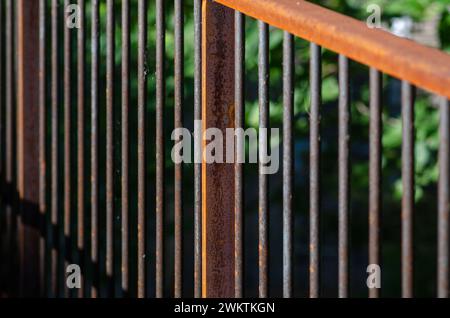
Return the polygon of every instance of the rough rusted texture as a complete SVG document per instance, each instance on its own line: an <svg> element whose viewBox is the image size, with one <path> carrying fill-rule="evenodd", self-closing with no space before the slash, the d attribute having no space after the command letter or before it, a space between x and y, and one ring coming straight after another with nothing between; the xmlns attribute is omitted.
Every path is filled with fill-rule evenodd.
<svg viewBox="0 0 450 318"><path fill-rule="evenodd" d="M164 148L164 117L165 95L165 24L164 9L165 7L164 0L157 0L156 3L156 127L155 125L156 133L156 253L155 257L156 285L156 297L161 299L164 295L164 216L165 200L164 177L165 179L164 164L165 157Z"/></svg>
<svg viewBox="0 0 450 318"><path fill-rule="evenodd" d="M106 274L109 278L113 276L114 264L113 255L114 257L114 215L115 211L114 198L114 179L115 175L114 171L115 167L114 152L114 122L115 118L114 109L114 70L115 66L114 60L115 46L114 29L115 31L114 23L115 19L114 10L114 0L107 0L106 33Z"/></svg>
<svg viewBox="0 0 450 318"><path fill-rule="evenodd" d="M320 154L321 150L320 131L320 123L321 119L320 110L322 101L321 94L322 61L321 56L321 49L316 43L310 43L310 90L311 97L310 120L310 212L310 235L309 250L310 254L309 277L309 290L311 298L318 298L320 294L320 202Z"/></svg>
<svg viewBox="0 0 450 318"><path fill-rule="evenodd" d="M58 16L58 0L52 0L51 5L51 225L50 232L48 233L52 248L51 255L51 296L56 296L57 290L58 272L57 274L59 254L55 247L57 243L57 225L60 220L59 217L59 186L58 182L59 168L58 162L59 142L59 138L58 134L59 130L59 81L58 76L59 72L58 53L58 47L59 43L58 38L58 25L59 21Z"/></svg>
<svg viewBox="0 0 450 318"><path fill-rule="evenodd" d="M203 193L202 204L202 291L203 297L234 297L234 165L223 163L208 164L203 161L202 168L202 185ZM220 128L225 136L225 129L234 127L234 11L224 7L210 0L203 0L202 59L203 76L202 81L202 93L203 131L210 127Z"/></svg>
<svg viewBox="0 0 450 318"><path fill-rule="evenodd" d="M129 284L129 227L129 152L129 105L130 85L129 81L130 59L130 34L129 29L130 25L129 10L129 0L122 0L122 15L121 19L122 29L122 65L121 73L122 77L121 88L122 93L121 98L121 121L122 125L121 134L121 219L121 285L120 289L127 293Z"/></svg>
<svg viewBox="0 0 450 318"><path fill-rule="evenodd" d="M402 208L401 216L402 232L402 298L413 298L413 273L414 269L413 248L414 207L415 188L414 167L414 139L415 135L414 120L414 110L415 88L409 83L403 80L402 85L402 151L402 181L403 185Z"/></svg>
<svg viewBox="0 0 450 318"><path fill-rule="evenodd" d="M8 184L14 185L14 177L15 157L14 153L15 141L15 137L13 121L15 112L14 96L15 80L14 64L16 56L14 49L14 9L12 0L7 0L5 4L5 91L5 171L4 175L5 179L4 187ZM14 201L10 199L10 202L5 202L6 228L6 236L7 240L6 245L6 252L12 254L14 251L13 228L14 224L13 207ZM8 265L7 270L8 277L6 284L13 292L16 288L16 283L13 277L14 269L12 265ZM6 194L12 196L10 192Z"/></svg>
<svg viewBox="0 0 450 318"><path fill-rule="evenodd" d="M437 288L439 298L448 298L449 276L449 235L450 189L450 112L448 100L445 98L441 98L440 115L440 131L439 162L439 175L438 198L438 245Z"/></svg>
<svg viewBox="0 0 450 318"><path fill-rule="evenodd" d="M258 192L258 238L259 242L258 246L259 282L259 298L268 298L269 281L268 277L269 271L269 214L268 189L268 176L262 172L265 166L260 157L259 159ZM268 25L260 21L258 24L259 32L258 67L258 87L259 119L259 129L265 129L269 128L269 105L270 107L269 98L269 34ZM267 139L259 138L258 147L263 151L268 153L268 144Z"/></svg>
<svg viewBox="0 0 450 318"><path fill-rule="evenodd" d="M64 25L63 32L63 43L64 53L63 57L64 63L64 73L63 77L64 93L64 159L64 214L63 239L65 243L65 237L73 237L74 240L71 240L70 244L64 244L66 253L72 259L73 246L72 244L76 238L76 233L72 233L72 201L73 197L72 188L72 133L72 118L71 114L72 108L72 91L71 87L72 65L72 46L71 37L73 30ZM68 296L69 291L65 285L61 290L61 295ZM70 15L66 10L64 13L64 21L67 21ZM64 8L70 5L70 0L64 0ZM67 258L64 263L64 267L68 266ZM70 293L74 293L72 289Z"/></svg>
<svg viewBox="0 0 450 318"><path fill-rule="evenodd" d="M201 202L202 198L201 189L201 164L195 162L194 169L194 298L201 298L201 245ZM201 63L202 39L201 35L202 21L202 0L194 0L194 41L195 45L194 90L194 120L201 120L201 93L202 89L201 87L202 67Z"/></svg>
<svg viewBox="0 0 450 318"><path fill-rule="evenodd" d="M85 69L85 5L84 0L79 0L78 4L80 8L80 27L77 31L77 114L77 195L77 223L78 227L77 242L77 246L79 250L83 250L85 246L85 221L86 219L84 215L85 211L85 140L85 91L84 83ZM79 291L79 297L84 296L84 274L82 277L82 285ZM84 260L80 260L85 268L87 263L86 258Z"/></svg>
<svg viewBox="0 0 450 318"><path fill-rule="evenodd" d="M174 49L175 53L174 68L175 87L174 96L175 100L174 115L174 128L183 128L184 84L184 17L183 0L175 0L174 6L175 44ZM174 279L174 294L175 298L181 298L183 294L183 189L182 185L183 177L183 164L175 164L174 176L175 174L174 189L175 195L174 200L175 238ZM175 140L176 144L181 140Z"/></svg>
<svg viewBox="0 0 450 318"><path fill-rule="evenodd" d="M46 91L47 85L46 74L47 47L46 44L46 0L40 0L39 3L39 209L42 223L46 220L47 204L47 174L46 169L47 163L46 150L47 122L46 118L47 112L47 96ZM40 224L42 231L40 241L40 272L41 296L45 296L45 287L46 268L45 264L46 250L46 239L44 231L44 223Z"/></svg>
<svg viewBox="0 0 450 318"><path fill-rule="evenodd" d="M17 47L18 53L17 88L17 176L20 207L19 241L20 269L20 296L38 296L40 292L39 265L39 229L31 225L37 223L36 217L39 212L39 145L38 122L39 106L39 55L35 53L39 45L39 1L18 0L17 5Z"/></svg>
<svg viewBox="0 0 450 318"><path fill-rule="evenodd" d="M99 127L99 63L100 37L99 30L100 26L99 15L99 0L92 0L91 7L92 12L91 17L91 137L91 174L90 178L91 186L91 256L92 264L99 263L99 200L98 196L99 192L99 175L98 171L99 165L98 155L99 139L98 133ZM98 278L99 275L98 266L92 266L92 278ZM95 298L99 295L97 286L91 286L91 296Z"/></svg>
<svg viewBox="0 0 450 318"><path fill-rule="evenodd" d="M138 272L137 278L138 280L137 285L138 289L137 294L138 298L145 298L145 226L146 200L145 196L146 186L146 165L145 158L146 144L145 140L146 120L146 76L145 72L146 62L145 50L146 46L147 24L147 5L146 0L139 0L138 5L138 106L138 193L138 222L137 226L138 252L137 268Z"/></svg>
<svg viewBox="0 0 450 318"><path fill-rule="evenodd" d="M295 72L294 65L294 37L287 32L284 32L283 51L283 298L291 298L293 294L293 280L294 268L293 259L294 255L293 251L294 245L294 230L293 199L294 177L294 139L293 128L294 106L294 76Z"/></svg>
<svg viewBox="0 0 450 318"><path fill-rule="evenodd" d="M371 68L370 71L370 112L369 135L369 213L368 217L369 239L369 264L376 264L381 266L380 261L380 226L381 204L381 157L382 145L381 141L382 127L382 75L378 70ZM372 287L369 291L369 298L378 298L380 290Z"/></svg>
<svg viewBox="0 0 450 318"><path fill-rule="evenodd" d="M216 0L218 2L277 27L283 29L309 41L313 42L350 58L361 63L369 65L397 78L403 79L423 88L450 98L450 56L435 49L425 47L406 39L402 39L380 29L371 29L364 23L305 1L281 0L258 0L257 6L254 0Z"/></svg>
<svg viewBox="0 0 450 318"><path fill-rule="evenodd" d="M235 169L235 295L236 299L244 297L244 177L243 164L236 160ZM236 128L244 128L245 124L245 34L245 16L239 12L235 11L235 86L235 124ZM238 147L245 140L240 140L236 135L234 144ZM240 148L236 148L236 154L235 159L240 158L238 153Z"/></svg>
<svg viewBox="0 0 450 318"><path fill-rule="evenodd" d="M72 197L71 181L72 175L72 156L71 138L72 132L71 128L72 124L71 111L72 104L71 93L71 58L72 54L71 47L71 34L72 30L64 25L64 45L63 43L64 51L64 73L63 77L64 89L64 215L65 213L64 222L64 234L67 238L70 236ZM68 20L69 12L64 11L64 21ZM64 0L64 7L67 7L71 3L67 0ZM69 249L68 245L65 249Z"/></svg>
<svg viewBox="0 0 450 318"><path fill-rule="evenodd" d="M339 208L339 231L338 247L339 253L339 298L348 298L349 280L349 233L348 229L349 225L350 195L350 106L349 75L349 60L344 56L339 54L339 130L338 134L339 146Z"/></svg>

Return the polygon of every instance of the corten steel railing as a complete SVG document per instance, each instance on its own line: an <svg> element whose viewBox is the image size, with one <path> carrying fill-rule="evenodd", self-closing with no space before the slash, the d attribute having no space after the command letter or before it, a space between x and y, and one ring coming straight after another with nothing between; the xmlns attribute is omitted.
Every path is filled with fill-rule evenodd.
<svg viewBox="0 0 450 318"><path fill-rule="evenodd" d="M165 252L166 226L165 126L166 90L166 1L156 0L155 11L149 12L147 1L106 1L106 22L100 20L100 0L79 1L80 27L74 30L64 26L69 14L64 11L71 1L3 0L1 4L1 109L2 243L3 249L1 290L10 295L63 297L146 296L164 297L170 294L164 290L167 264ZM269 127L269 24L284 30L283 54L283 297L293 297L294 194L293 110L294 102L294 35L310 41L310 85L311 93L310 124L309 297L320 297L320 240L321 74L321 46L339 53L339 272L339 297L349 297L350 132L349 59L370 66L369 264L380 264L382 72L402 80L402 119L403 123L402 164L403 195L401 221L402 297L413 297L414 143L414 104L415 85L441 96L438 210L438 297L448 297L450 120L450 56L380 30L368 28L365 24L305 1L275 0L194 0L194 46L195 50L194 119L203 119L203 128L244 127L245 39L245 15L259 20L259 128ZM193 283L195 297L244 297L244 189L242 164L203 164L194 164L194 212ZM184 249L183 166L176 163L174 174L174 241L173 296L183 297L184 258L188 250ZM261 172L264 166L260 163L259 184L258 253L259 297L269 297L269 218L268 177ZM184 0L174 0L174 127L183 127L184 93ZM148 97L147 34L152 27L156 29L155 75L156 95ZM78 294L67 290L65 284L65 266L70 263L81 264L83 283ZM137 105L130 104L132 67L130 60L137 53ZM131 13L137 12L138 45L136 53L131 46ZM120 66L116 62L116 28L119 24L121 32ZM147 105L150 98L156 99L154 124L149 122ZM101 55L102 22L105 26L106 60ZM148 162L155 162L155 180L148 179ZM137 127L132 126L129 115L132 108L137 108ZM136 164L136 179L130 175L130 164ZM150 130L155 132L155 146L148 139ZM370 297L379 297L379 289L370 289ZM269 145L260 139L258 146L266 150ZM156 200L154 209L150 209L149 200L153 196ZM121 18L114 17L116 6L121 9ZM155 26L148 23L149 14L155 17ZM130 139L137 138L137 146L132 149ZM116 66L121 68L120 77L115 75ZM155 148L154 156L149 157L150 148ZM76 51L72 38L76 33ZM104 65L106 77L100 77ZM102 123L103 104L106 115Z"/></svg>

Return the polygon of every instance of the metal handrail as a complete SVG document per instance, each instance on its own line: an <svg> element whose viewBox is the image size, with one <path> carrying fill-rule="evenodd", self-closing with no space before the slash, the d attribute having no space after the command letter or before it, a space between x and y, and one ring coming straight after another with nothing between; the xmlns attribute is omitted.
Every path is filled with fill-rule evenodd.
<svg viewBox="0 0 450 318"><path fill-rule="evenodd" d="M419 87L444 96L450 99L450 55L435 49L421 45L410 40L398 37L384 30L368 27L365 23L306 1L294 0L217 0L215 1L249 16L291 33L299 37L315 43L359 62L375 68L389 75L409 82Z"/></svg>

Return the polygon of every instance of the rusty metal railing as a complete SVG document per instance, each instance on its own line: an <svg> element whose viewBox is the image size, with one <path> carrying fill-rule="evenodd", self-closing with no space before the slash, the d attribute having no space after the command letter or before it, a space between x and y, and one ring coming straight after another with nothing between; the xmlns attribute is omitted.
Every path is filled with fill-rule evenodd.
<svg viewBox="0 0 450 318"><path fill-rule="evenodd" d="M380 264L381 162L381 71L402 80L402 117L403 123L402 168L403 191L402 210L402 297L413 297L413 262L414 176L414 111L415 85L441 95L442 107L439 198L438 273L438 297L448 297L448 198L445 194L448 177L447 168L445 113L448 107L450 71L450 56L438 51L395 36L383 31L369 28L363 23L305 1L273 0L254 1L248 0L218 0L217 2L238 11L237 20L241 13L260 20L259 75L260 127L265 127L268 109L267 80L267 23L298 36L311 42L311 62L310 77L311 97L310 120L310 247L309 283L310 297L318 297L320 293L320 236L319 232L320 208L320 125L321 85L321 45L340 54L339 59L339 84L340 88L339 111L339 297L348 297L349 267L349 165L349 79L348 58L370 66L371 95L370 100L370 168L369 238L369 264ZM283 297L292 297L293 240L292 199L292 71L292 37L285 32L283 65L284 79L284 107L283 192ZM268 207L266 178L260 174L259 189L259 297L267 297L267 261L268 257L267 228ZM235 296L242 295L243 283L236 279ZM379 297L379 289L369 289L370 297ZM236 212L236 230L241 228L241 219ZM235 276L242 277L242 267L236 267ZM242 87L237 87L236 97L242 95ZM236 76L236 82L243 74L241 69ZM237 242L235 246L241 250L242 244ZM238 231L235 240L242 239ZM238 23L236 28L238 37L240 33ZM237 250L235 255L241 255L243 251ZM216 16L227 15L221 11ZM220 264L215 263L210 267L214 268ZM236 197L240 198L241 193L235 193ZM241 177L237 173L238 184ZM238 59L243 57L236 53Z"/></svg>
<svg viewBox="0 0 450 318"><path fill-rule="evenodd" d="M1 58L1 170L2 184L1 213L2 253L11 257L10 263L1 260L0 290L10 295L58 297L143 297L186 296L186 258L192 263L192 287L194 297L244 297L244 167L242 163L195 163L193 167L192 249L186 248L186 179L183 164L173 164L173 255L166 254L168 201L167 185L170 175L166 169L167 137L164 122L167 112L166 0L156 0L149 11L149 1L77 0L79 25L74 30L67 26L69 0L5 1L0 2ZM294 296L294 143L294 35L310 42L310 71L309 262L309 297L320 297L321 141L322 70L321 47L339 53L339 206L338 210L339 226L339 297L349 297L350 165L350 125L349 60L370 66L369 203L369 264L380 264L382 117L382 72L402 80L402 177L403 183L402 218L402 297L413 297L414 263L413 247L414 195L414 103L416 86L441 96L441 121L440 126L437 296L448 297L449 239L449 140L450 56L380 30L368 28L365 24L305 1L275 0L193 0L194 44L193 120L202 120L203 131L212 127L222 130L245 127L245 15L257 19L259 30L258 83L259 128L269 128L269 25L284 30L283 51L283 231L283 297ZM268 176L263 173L264 164L260 161L258 179L258 266L258 292L260 297L270 297L269 202ZM189 106L185 98L184 50L185 1L174 0L174 128L187 125L183 112ZM65 268L71 262L82 267L82 286L77 293L65 287ZM155 32L154 74L155 96L148 95L149 70L148 31ZM130 36L132 28L137 28L137 45L133 48ZM120 59L116 44L118 24L120 28ZM101 22L100 8L105 2L106 20ZM369 289L370 297L380 297L379 289ZM258 148L268 150L267 142L260 138ZM149 162L154 163L155 170L150 179ZM133 76L137 77L137 87L130 87ZM150 114L148 105L154 101L154 112ZM167 290L168 275L173 292ZM116 21L116 13L121 11L120 21ZM133 70L134 55L137 69Z"/></svg>

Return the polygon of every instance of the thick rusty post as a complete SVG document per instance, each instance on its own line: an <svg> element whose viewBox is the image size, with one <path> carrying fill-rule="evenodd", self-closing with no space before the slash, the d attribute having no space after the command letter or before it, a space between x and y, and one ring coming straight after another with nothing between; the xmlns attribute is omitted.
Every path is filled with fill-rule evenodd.
<svg viewBox="0 0 450 318"><path fill-rule="evenodd" d="M202 297L234 297L234 164L224 163L206 163L203 156L202 172ZM234 11L216 3L211 0L204 0L202 11L202 70L202 115L203 135L207 128L216 128L222 131L225 137L225 128L234 128ZM207 143L203 140L203 146Z"/></svg>
<svg viewBox="0 0 450 318"><path fill-rule="evenodd" d="M20 264L20 292L22 296L38 296L40 292L39 263L40 220L39 215L39 139L38 129L39 99L39 56L36 51L39 46L39 1L18 0L17 4L18 66L17 91L17 135L18 139L17 152L17 159L18 185L20 208L19 246Z"/></svg>

